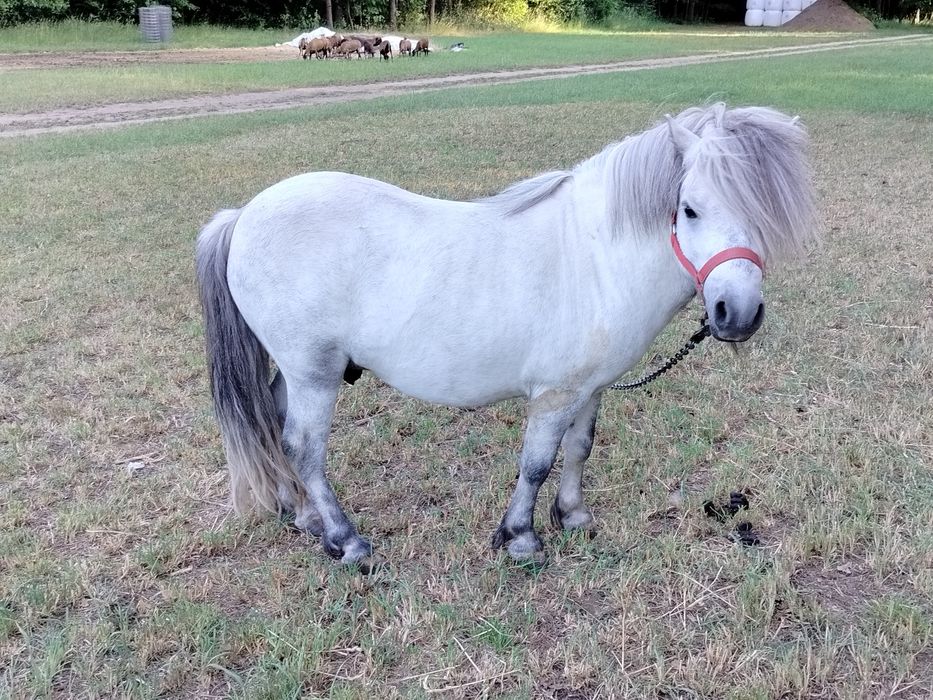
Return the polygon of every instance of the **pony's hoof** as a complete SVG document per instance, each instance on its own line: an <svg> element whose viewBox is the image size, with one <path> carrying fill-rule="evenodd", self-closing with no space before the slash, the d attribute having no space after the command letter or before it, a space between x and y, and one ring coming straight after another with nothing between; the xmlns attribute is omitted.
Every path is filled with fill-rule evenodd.
<svg viewBox="0 0 933 700"><path fill-rule="evenodd" d="M369 541L355 534L349 535L338 541L325 533L320 540L325 550L329 555L338 560L343 564L356 564L372 555L372 546Z"/></svg>
<svg viewBox="0 0 933 700"><path fill-rule="evenodd" d="M585 506L581 505L576 508L569 510L563 510L555 499L550 512L551 520L552 524L556 527L563 530L579 530L584 532L589 539L596 535L595 520L591 513Z"/></svg>
<svg viewBox="0 0 933 700"><path fill-rule="evenodd" d="M537 566L543 565L546 557L544 549L538 539L537 549L517 539L511 542L508 547L508 551L511 558L518 564L525 564Z"/></svg>
<svg viewBox="0 0 933 700"><path fill-rule="evenodd" d="M362 575L366 576L373 575L387 568L388 564L383 556L376 554L372 554L359 560L348 562L341 560L341 563L349 567L355 567Z"/></svg>
<svg viewBox="0 0 933 700"><path fill-rule="evenodd" d="M498 549L506 545L510 556L518 562L544 562L544 550L543 543L533 529L514 530L503 524L495 532L492 541L492 548Z"/></svg>

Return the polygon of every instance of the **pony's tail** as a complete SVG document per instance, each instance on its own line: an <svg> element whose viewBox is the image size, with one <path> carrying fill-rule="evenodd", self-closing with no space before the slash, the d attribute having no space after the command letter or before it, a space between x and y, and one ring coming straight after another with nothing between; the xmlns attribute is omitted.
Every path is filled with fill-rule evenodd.
<svg viewBox="0 0 933 700"><path fill-rule="evenodd" d="M285 454L275 403L269 383L269 356L244 319L230 293L226 272L231 239L240 210L222 210L201 230L196 247L196 267L205 327L207 363L215 412L220 426L231 479L231 491L234 508L242 514L255 504L276 513L297 507L306 495L303 484Z"/></svg>

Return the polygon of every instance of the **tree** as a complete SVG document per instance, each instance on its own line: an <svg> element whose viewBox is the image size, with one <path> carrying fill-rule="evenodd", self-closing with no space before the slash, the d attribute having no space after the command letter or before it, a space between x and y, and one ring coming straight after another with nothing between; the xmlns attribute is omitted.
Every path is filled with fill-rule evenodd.
<svg viewBox="0 0 933 700"><path fill-rule="evenodd" d="M328 28L333 29L334 25L333 16L332 0L325 0L325 23Z"/></svg>
<svg viewBox="0 0 933 700"><path fill-rule="evenodd" d="M389 0L389 25L391 29L396 29L397 25L397 0Z"/></svg>

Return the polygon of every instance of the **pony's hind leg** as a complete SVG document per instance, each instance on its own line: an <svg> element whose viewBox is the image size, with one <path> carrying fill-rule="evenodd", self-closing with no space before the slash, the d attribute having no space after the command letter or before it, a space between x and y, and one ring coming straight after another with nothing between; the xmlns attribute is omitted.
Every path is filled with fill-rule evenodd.
<svg viewBox="0 0 933 700"><path fill-rule="evenodd" d="M550 512L552 524L561 529L578 529L593 530L594 518L583 501L582 482L583 468L591 452L594 440L596 421L602 394L596 393L577 415L562 438L563 462L559 488Z"/></svg>
<svg viewBox="0 0 933 700"><path fill-rule="evenodd" d="M287 453L307 489L309 502L296 509L296 524L318 534L327 553L345 563L361 563L372 553L371 543L361 537L342 509L325 474L327 441L331 426L337 394L342 376L343 365L332 376L304 378L300 381L288 377L288 407L284 429L283 438Z"/></svg>
<svg viewBox="0 0 933 700"><path fill-rule="evenodd" d="M323 533L323 523L320 515L308 499L301 503L294 503L284 487L279 486L279 499L286 511L293 513L295 517L295 527L306 531L316 537L320 537ZM288 390L284 376L280 370L276 370L271 386L280 430L284 433L286 419L288 411Z"/></svg>
<svg viewBox="0 0 933 700"><path fill-rule="evenodd" d="M543 409L533 401L529 408L529 416L520 461L519 477L507 510L492 540L492 546L497 549L507 545L510 555L517 560L543 560L543 545L534 528L534 509L539 490L552 468L562 438L576 412L569 407Z"/></svg>

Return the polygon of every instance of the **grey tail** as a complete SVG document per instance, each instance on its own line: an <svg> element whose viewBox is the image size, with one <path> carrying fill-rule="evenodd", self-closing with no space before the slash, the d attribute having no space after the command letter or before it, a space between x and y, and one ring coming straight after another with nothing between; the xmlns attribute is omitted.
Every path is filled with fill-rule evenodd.
<svg viewBox="0 0 933 700"><path fill-rule="evenodd" d="M306 489L286 456L274 400L269 381L269 356L242 316L230 293L227 277L227 266L231 238L241 210L222 210L200 231L196 249L196 267L205 327L207 361L214 407L220 426L230 474L233 506L240 513L250 510L255 504L275 513L294 508L304 500Z"/></svg>

